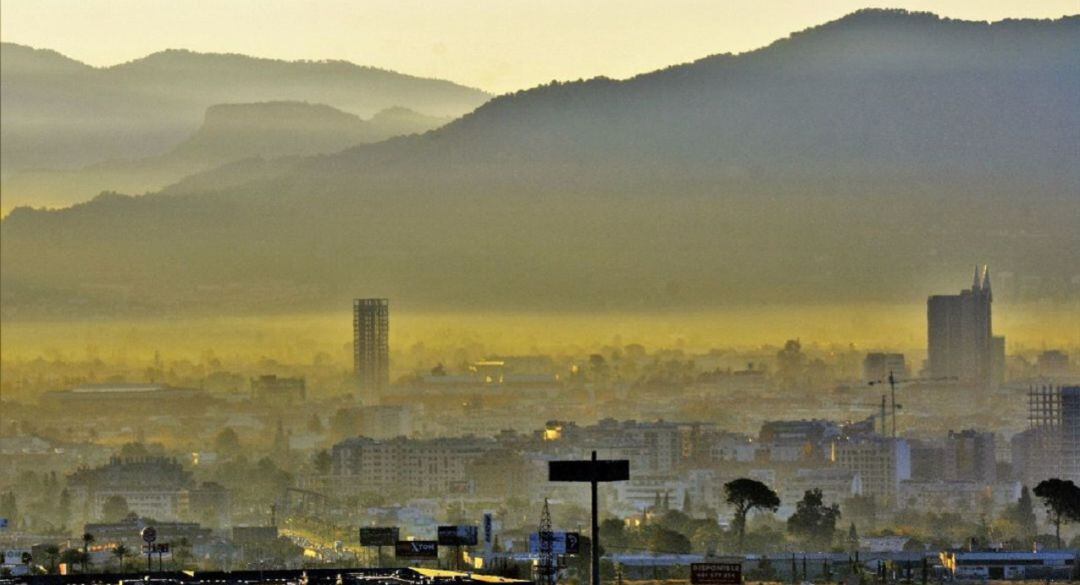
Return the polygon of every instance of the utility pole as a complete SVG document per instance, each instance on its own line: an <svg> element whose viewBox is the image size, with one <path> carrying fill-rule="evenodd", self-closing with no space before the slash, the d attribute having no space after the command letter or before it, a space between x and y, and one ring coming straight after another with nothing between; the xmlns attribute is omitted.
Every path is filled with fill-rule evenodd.
<svg viewBox="0 0 1080 585"><path fill-rule="evenodd" d="M591 481L591 530L590 534L592 539L591 546L591 565L592 577L591 581L592 585L600 585L600 549L599 530L598 507L598 479L594 476ZM591 453L591 461L595 467L597 460L597 451L593 450Z"/></svg>

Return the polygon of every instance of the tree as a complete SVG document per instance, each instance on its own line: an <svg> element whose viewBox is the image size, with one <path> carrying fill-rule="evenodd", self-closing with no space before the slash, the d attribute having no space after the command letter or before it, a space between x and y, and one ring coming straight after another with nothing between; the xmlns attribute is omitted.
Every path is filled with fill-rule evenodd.
<svg viewBox="0 0 1080 585"><path fill-rule="evenodd" d="M121 458L135 458L146 457L150 455L150 451L143 442L129 442L122 446L119 454Z"/></svg>
<svg viewBox="0 0 1080 585"><path fill-rule="evenodd" d="M130 511L126 499L122 496L114 494L108 497L103 504L102 513L107 522L117 522L123 520Z"/></svg>
<svg viewBox="0 0 1080 585"><path fill-rule="evenodd" d="M813 546L820 550L827 550L833 538L836 528L836 523L840 515L840 509L837 504L825 505L822 492L819 488L805 491L803 499L799 501L795 512L787 521L788 532L801 540L807 545Z"/></svg>
<svg viewBox="0 0 1080 585"><path fill-rule="evenodd" d="M1014 519L1026 541L1036 536L1038 530L1033 501L1031 495L1029 488L1025 485L1022 489L1020 497L1017 502L1014 512Z"/></svg>
<svg viewBox="0 0 1080 585"><path fill-rule="evenodd" d="M119 562L119 570L122 574L125 570L125 558L131 554L129 550L124 544L119 544L113 548L112 552L113 556L117 558Z"/></svg>
<svg viewBox="0 0 1080 585"><path fill-rule="evenodd" d="M89 545L94 542L95 538L93 535L87 532L82 535L83 548L82 565L83 573L87 572L89 560Z"/></svg>
<svg viewBox="0 0 1080 585"><path fill-rule="evenodd" d="M230 427L225 427L215 436L214 445L216 451L222 454L229 455L239 452L240 448L240 442L239 437L235 431Z"/></svg>
<svg viewBox="0 0 1080 585"><path fill-rule="evenodd" d="M1055 535L1058 548L1062 548L1061 529L1061 524L1073 521L1080 521L1080 487L1076 486L1071 480L1064 480L1053 478L1040 482L1034 489L1034 494L1042 500L1050 520L1055 527Z"/></svg>
<svg viewBox="0 0 1080 585"><path fill-rule="evenodd" d="M747 478L740 478L724 484L726 502L735 507L735 512L733 524L738 536L738 550L742 553L745 536L747 516L752 511L756 509L775 511L780 506L780 500L776 493L763 483Z"/></svg>
<svg viewBox="0 0 1080 585"><path fill-rule="evenodd" d="M600 533L603 535L604 547L613 550L619 550L627 546L627 533L625 523L621 520L613 518L607 518L600 523Z"/></svg>
<svg viewBox="0 0 1080 585"><path fill-rule="evenodd" d="M691 552L691 544L689 539L679 532L654 524L650 524L645 530L646 547L648 551L653 553L680 554L687 554Z"/></svg>
<svg viewBox="0 0 1080 585"><path fill-rule="evenodd" d="M43 552L45 558L49 564L49 573L56 573L56 566L61 554L59 547L54 544L49 544L44 547Z"/></svg>
<svg viewBox="0 0 1080 585"><path fill-rule="evenodd" d="M316 453L312 458L312 462L315 472L320 475L326 475L330 473L332 466L332 458L328 451L324 449Z"/></svg>

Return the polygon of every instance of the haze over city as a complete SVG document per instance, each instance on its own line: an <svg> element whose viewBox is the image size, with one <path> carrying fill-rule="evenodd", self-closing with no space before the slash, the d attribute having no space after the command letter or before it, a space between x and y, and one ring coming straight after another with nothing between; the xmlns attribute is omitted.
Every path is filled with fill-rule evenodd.
<svg viewBox="0 0 1080 585"><path fill-rule="evenodd" d="M1073 2L722 2L406 1L68 2L7 0L0 13L0 585L152 584L441 585L694 585L1074 581L1080 577L1080 15Z"/></svg>

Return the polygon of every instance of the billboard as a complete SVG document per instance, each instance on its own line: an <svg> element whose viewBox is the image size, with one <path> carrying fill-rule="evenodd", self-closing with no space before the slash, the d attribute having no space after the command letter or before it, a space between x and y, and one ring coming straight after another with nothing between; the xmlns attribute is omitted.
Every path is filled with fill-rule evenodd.
<svg viewBox="0 0 1080 585"><path fill-rule="evenodd" d="M549 481L556 482L562 481L579 482L604 482L623 481L629 479L629 460L570 460L568 461L549 461Z"/></svg>
<svg viewBox="0 0 1080 585"><path fill-rule="evenodd" d="M690 581L692 585L739 585L742 581L742 567L740 562L709 562L705 563L690 563Z"/></svg>
<svg viewBox="0 0 1080 585"><path fill-rule="evenodd" d="M376 547L387 546L395 546L399 538L399 529L396 527L361 527L359 530L359 537L361 546L372 546Z"/></svg>
<svg viewBox="0 0 1080 585"><path fill-rule="evenodd" d="M580 551L580 534L576 532L552 532L552 554L577 555ZM529 549L530 553L539 554L540 550L540 546L539 533L531 533L529 539Z"/></svg>
<svg viewBox="0 0 1080 585"><path fill-rule="evenodd" d="M438 526L438 543L447 546L475 546L478 541L478 534L477 527L473 525L458 525L454 526Z"/></svg>
<svg viewBox="0 0 1080 585"><path fill-rule="evenodd" d="M415 559L438 559L438 543L435 541L423 541L415 540L413 541L397 541L395 544L395 555L398 558Z"/></svg>

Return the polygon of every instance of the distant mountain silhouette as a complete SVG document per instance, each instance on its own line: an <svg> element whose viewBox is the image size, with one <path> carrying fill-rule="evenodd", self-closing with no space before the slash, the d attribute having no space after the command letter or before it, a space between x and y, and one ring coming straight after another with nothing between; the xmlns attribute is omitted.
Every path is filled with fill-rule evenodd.
<svg viewBox="0 0 1080 585"><path fill-rule="evenodd" d="M18 172L3 183L4 208L22 205L69 205L87 201L103 191L138 193L158 190L187 176L240 160L255 157L267 158L332 153L348 147L426 131L447 123L451 119L426 116L401 107L382 110L368 121L325 105L300 102L264 102L266 103L217 105L207 109L204 122L194 134L162 155L131 160L102 162L77 170L47 170Z"/></svg>
<svg viewBox="0 0 1080 585"><path fill-rule="evenodd" d="M39 50L11 43L1 44L0 95L4 105L0 118L0 163L5 177L18 170L72 168L116 158L132 158L162 153L197 129L206 108L216 104L276 101L304 101L326 104L364 118L391 107L403 107L436 117L457 117L483 103L489 96L483 92L444 81L425 79L339 61L283 61L228 54L205 54L179 50L162 51L137 60L105 68L91 67L49 50Z"/></svg>
<svg viewBox="0 0 1080 585"><path fill-rule="evenodd" d="M747 302L803 303L919 300L931 282L979 259L1015 275L1045 283L1060 296L1080 295L1080 164L1080 18L982 23L948 20L928 14L873 10L860 12L742 55L719 55L621 81L604 79L554 84L500 97L438 130L314 157L238 163L186 179L153 196L110 196L60 212L16 210L3 223L4 311L66 311L52 300L77 298L79 311L137 312L161 305L199 310L257 310L338 305L361 290L428 306L587 309L683 308ZM196 293L207 286L222 292L211 299Z"/></svg>

